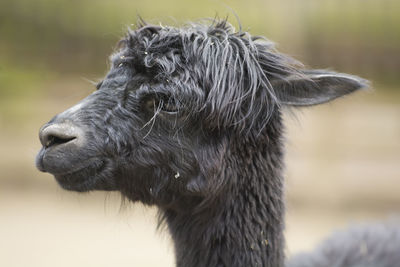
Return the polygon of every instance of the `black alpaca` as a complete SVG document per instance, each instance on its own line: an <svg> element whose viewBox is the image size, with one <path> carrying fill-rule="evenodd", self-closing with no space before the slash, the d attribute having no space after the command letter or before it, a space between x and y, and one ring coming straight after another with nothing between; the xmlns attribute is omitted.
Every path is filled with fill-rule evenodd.
<svg viewBox="0 0 400 267"><path fill-rule="evenodd" d="M181 28L156 26L144 24L129 32L119 44L118 50L111 58L112 66L106 77L97 86L98 90L73 107L56 116L40 129L40 139L43 146L37 157L37 166L40 170L52 173L63 188L80 192L92 190L118 190L128 199L159 207L161 220L166 223L174 240L177 267L262 266L279 267L284 265L284 199L282 170L283 160L283 126L281 113L285 107L309 106L326 102L353 92L366 86L366 81L354 76L321 70L306 70L298 62L276 51L271 43L264 38L251 36L245 32L235 32L229 24L223 21L208 26L196 24Z"/></svg>

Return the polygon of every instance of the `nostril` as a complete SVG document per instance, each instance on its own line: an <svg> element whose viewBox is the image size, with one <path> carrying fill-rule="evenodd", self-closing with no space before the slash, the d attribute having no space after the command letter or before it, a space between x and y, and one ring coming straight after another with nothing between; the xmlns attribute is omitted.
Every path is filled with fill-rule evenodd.
<svg viewBox="0 0 400 267"><path fill-rule="evenodd" d="M61 137L53 135L50 135L46 137L46 140L44 146L47 148L51 146L61 144L66 143L75 139L77 138L75 137Z"/></svg>
<svg viewBox="0 0 400 267"><path fill-rule="evenodd" d="M43 146L46 148L67 143L79 138L80 134L80 129L68 123L63 123L61 124L52 124L44 127L40 130L39 135L40 140Z"/></svg>

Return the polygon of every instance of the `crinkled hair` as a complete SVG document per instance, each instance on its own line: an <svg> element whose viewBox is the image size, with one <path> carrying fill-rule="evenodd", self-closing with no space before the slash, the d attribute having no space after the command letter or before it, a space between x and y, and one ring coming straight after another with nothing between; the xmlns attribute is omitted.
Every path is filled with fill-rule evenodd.
<svg viewBox="0 0 400 267"><path fill-rule="evenodd" d="M296 77L303 78L301 63L277 51L273 43L263 37L253 36L242 30L236 32L233 26L225 20L214 20L210 23L191 23L180 28L151 25L141 20L137 28L129 30L127 35L120 43L119 50L112 58L118 58L123 54L127 57L134 57L134 66L140 71L152 74L154 79L164 83L168 83L174 87L175 92L170 92L183 103L190 103L191 113L206 112L204 117L209 124L217 128L226 127L233 127L241 131L249 131L253 129L260 131L264 128L279 103L272 84L274 80L284 81L289 77Z"/></svg>

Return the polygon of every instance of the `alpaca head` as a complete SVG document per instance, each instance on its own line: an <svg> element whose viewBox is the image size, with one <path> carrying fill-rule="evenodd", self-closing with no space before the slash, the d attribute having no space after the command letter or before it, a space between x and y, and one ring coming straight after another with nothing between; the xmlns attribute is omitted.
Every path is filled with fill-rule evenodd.
<svg viewBox="0 0 400 267"><path fill-rule="evenodd" d="M118 50L111 57L111 68L106 76L97 86L97 90L73 107L57 115L40 129L40 139L43 147L37 156L36 163L39 169L53 174L63 188L76 191L103 190L118 190L133 200L172 208L184 205L195 205L211 194L218 194L229 182L220 175L228 165L224 163L224 154L229 144L249 139L268 138L264 134L283 106L307 106L323 103L352 92L364 86L366 82L358 77L319 70L306 70L298 62L277 52L268 40L258 37L252 37L246 32L235 32L227 22L216 22L209 26L195 24L182 28L142 25L135 30L129 31L127 35L119 44Z"/></svg>

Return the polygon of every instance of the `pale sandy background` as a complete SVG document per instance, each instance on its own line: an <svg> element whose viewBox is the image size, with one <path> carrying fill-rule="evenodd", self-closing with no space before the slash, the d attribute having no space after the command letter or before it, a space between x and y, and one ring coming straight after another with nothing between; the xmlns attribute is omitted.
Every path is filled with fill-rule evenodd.
<svg viewBox="0 0 400 267"><path fill-rule="evenodd" d="M318 1L314 0L294 1L234 1L228 4L222 1L193 2L180 0L139 2L122 0L114 1L20 0L16 1L4 0L0 5L0 267L109 266L173 266L173 250L167 233L155 229L155 209L129 204L121 208L119 194L101 192L82 194L66 192L59 188L51 176L35 171L34 158L40 146L37 136L38 128L53 115L72 105L92 91L93 87L86 79L96 80L103 75L107 67L106 58L126 26L134 20L137 12L148 18L171 22L171 15L179 21L214 15L216 10L222 15L231 12L229 5L240 16L244 25L251 26L252 32L266 35L279 43L282 49L311 65L327 67L360 75L372 80L375 90L362 92L323 106L304 109L286 117L287 127L287 255L310 249L330 233L354 223L369 221L382 221L400 216L400 107L399 72L400 67L399 4L396 0L370 1Z"/></svg>

